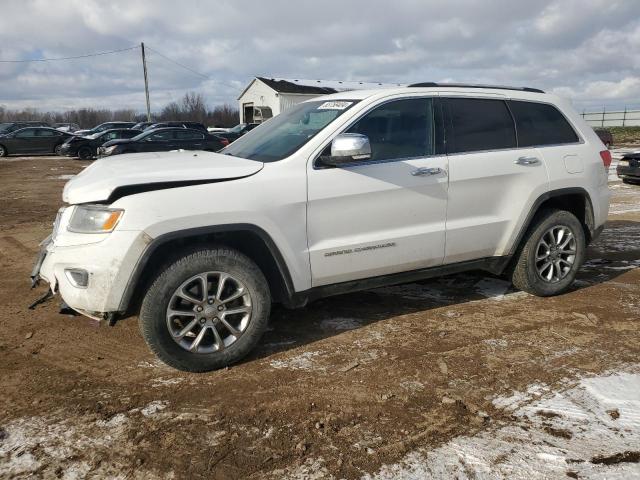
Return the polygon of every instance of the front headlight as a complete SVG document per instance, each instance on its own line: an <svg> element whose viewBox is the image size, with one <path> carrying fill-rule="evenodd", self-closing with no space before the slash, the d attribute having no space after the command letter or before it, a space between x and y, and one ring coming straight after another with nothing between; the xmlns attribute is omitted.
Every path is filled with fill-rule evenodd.
<svg viewBox="0 0 640 480"><path fill-rule="evenodd" d="M113 145L105 148L103 148L103 153L106 154L111 154L117 147L117 145Z"/></svg>
<svg viewBox="0 0 640 480"><path fill-rule="evenodd" d="M72 232L79 233L107 233L113 230L125 211L121 209L116 209L98 205L83 205L76 206L69 222L67 229Z"/></svg>

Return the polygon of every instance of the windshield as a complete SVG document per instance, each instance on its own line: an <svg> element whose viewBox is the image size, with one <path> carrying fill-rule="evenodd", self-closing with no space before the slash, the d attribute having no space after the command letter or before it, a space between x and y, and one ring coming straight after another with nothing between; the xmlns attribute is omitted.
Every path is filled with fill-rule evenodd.
<svg viewBox="0 0 640 480"><path fill-rule="evenodd" d="M219 152L219 153L265 162L271 162L280 160L292 154L304 145L314 136L336 118L358 102L354 100L340 100L338 101L314 101L301 103L252 130Z"/></svg>
<svg viewBox="0 0 640 480"><path fill-rule="evenodd" d="M247 124L239 124L234 127L230 129L229 130L230 133L240 133L246 125Z"/></svg>
<svg viewBox="0 0 640 480"><path fill-rule="evenodd" d="M12 123L0 123L0 132L7 130L14 124Z"/></svg>

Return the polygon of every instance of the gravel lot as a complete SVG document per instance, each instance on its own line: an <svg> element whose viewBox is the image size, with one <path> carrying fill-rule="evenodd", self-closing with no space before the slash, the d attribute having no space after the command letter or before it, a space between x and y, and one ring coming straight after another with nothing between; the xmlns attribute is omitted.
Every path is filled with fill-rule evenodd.
<svg viewBox="0 0 640 480"><path fill-rule="evenodd" d="M29 290L28 276L39 242L49 233L65 181L89 163L49 156L0 160L0 402L0 478L9 478L247 478L442 478L456 475L460 478L629 478L640 474L640 246L640 186L624 185L611 175L613 198L607 229L593 246L572 292L545 300L512 290L505 280L483 274L465 274L325 299L298 311L274 310L272 326L255 355L230 369L199 375L176 372L155 360L141 339L135 317L119 322L114 328L79 316L59 315L57 299L30 311L25 307L45 290Z"/></svg>

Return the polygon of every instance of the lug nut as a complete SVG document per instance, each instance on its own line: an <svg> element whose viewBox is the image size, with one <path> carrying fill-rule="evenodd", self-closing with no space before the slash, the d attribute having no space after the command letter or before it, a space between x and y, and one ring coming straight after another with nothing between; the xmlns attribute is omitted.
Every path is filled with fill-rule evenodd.
<svg viewBox="0 0 640 480"><path fill-rule="evenodd" d="M203 324L207 321L206 320L205 318L201 318L200 321L201 324Z"/></svg>
<svg viewBox="0 0 640 480"><path fill-rule="evenodd" d="M204 309L200 306L198 306L197 308L196 306L196 311L200 312Z"/></svg>
<svg viewBox="0 0 640 480"><path fill-rule="evenodd" d="M222 311L224 310L224 306L220 305L219 307L218 305L218 311Z"/></svg>
<svg viewBox="0 0 640 480"><path fill-rule="evenodd" d="M213 299L209 299L208 301L208 305L209 303L210 305L214 303Z"/></svg>

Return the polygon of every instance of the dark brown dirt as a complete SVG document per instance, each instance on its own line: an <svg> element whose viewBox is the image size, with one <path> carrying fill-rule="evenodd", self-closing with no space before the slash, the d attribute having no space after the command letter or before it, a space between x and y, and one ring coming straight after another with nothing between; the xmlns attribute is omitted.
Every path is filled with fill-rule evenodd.
<svg viewBox="0 0 640 480"><path fill-rule="evenodd" d="M606 232L593 247L574 290L560 297L538 298L509 290L503 281L478 272L321 300L294 312L275 307L271 328L253 357L229 369L201 375L180 373L158 363L142 342L135 317L111 327L82 317L58 314L57 299L29 312L25 307L45 290L29 290L28 275L40 240L49 233L65 180L57 177L78 172L87 162L43 157L0 162L0 358L0 478L121 475L127 478L282 478L309 469L319 474L354 479L400 459L415 448L436 446L456 436L469 434L512 420L491 404L492 397L525 389L530 383L556 384L566 377L601 372L639 359L640 339L637 316L640 291L640 235L639 188L615 183L612 213Z"/></svg>

